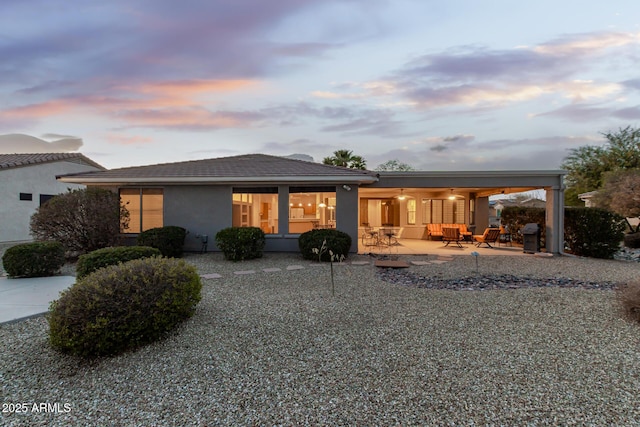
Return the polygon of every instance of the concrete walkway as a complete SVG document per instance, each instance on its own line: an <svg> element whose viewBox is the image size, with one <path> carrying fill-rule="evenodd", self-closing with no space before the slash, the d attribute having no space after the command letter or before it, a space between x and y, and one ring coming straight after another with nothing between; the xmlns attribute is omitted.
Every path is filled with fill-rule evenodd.
<svg viewBox="0 0 640 427"><path fill-rule="evenodd" d="M6 277L0 277L0 324L20 320L48 312L50 302L58 298L61 291L66 289L76 282L76 278L72 276L55 276L51 277L11 279Z"/></svg>

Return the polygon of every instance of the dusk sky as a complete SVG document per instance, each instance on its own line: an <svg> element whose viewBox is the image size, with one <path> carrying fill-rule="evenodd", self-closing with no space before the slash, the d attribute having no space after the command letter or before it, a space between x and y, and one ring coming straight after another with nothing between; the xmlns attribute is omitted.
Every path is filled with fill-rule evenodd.
<svg viewBox="0 0 640 427"><path fill-rule="evenodd" d="M533 2L456 0L439 1L423 0L237 0L233 1L115 0L103 1L3 0L0 4L0 152L78 151L108 168L257 153L277 155L304 153L318 161L339 149L349 149L365 158L369 169L394 158L421 170L557 169L570 148L604 143L601 133L640 123L640 1L540 1Z"/></svg>

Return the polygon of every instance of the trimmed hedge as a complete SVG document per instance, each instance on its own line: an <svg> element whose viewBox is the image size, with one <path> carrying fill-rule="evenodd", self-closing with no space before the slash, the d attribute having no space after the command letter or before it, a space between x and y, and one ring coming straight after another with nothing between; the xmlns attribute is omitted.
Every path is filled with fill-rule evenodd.
<svg viewBox="0 0 640 427"><path fill-rule="evenodd" d="M522 228L529 223L535 223L540 226L541 240L541 246L544 248L546 240L546 212L544 208L509 206L504 208L501 215L501 224L505 226L511 234L513 241L520 244L523 244L523 236L521 233Z"/></svg>
<svg viewBox="0 0 640 427"><path fill-rule="evenodd" d="M184 244L187 232L184 228L177 226L165 226L147 230L139 234L137 240L137 245L142 246L149 246L159 249L162 255L166 257L171 257L178 258L182 257Z"/></svg>
<svg viewBox="0 0 640 427"><path fill-rule="evenodd" d="M57 273L64 264L65 260L65 250L61 243L54 241L48 241L44 242L36 242L21 244L8 248L3 255L2 260L4 269L10 277L43 277L52 276Z"/></svg>
<svg viewBox="0 0 640 427"><path fill-rule="evenodd" d="M567 208L565 210L565 244L568 250L575 255L589 257L611 259L619 249L624 236L625 225L621 216L604 209L596 208Z"/></svg>
<svg viewBox="0 0 640 427"><path fill-rule="evenodd" d="M85 277L61 294L60 298L52 303L48 315L50 345L63 352L87 358L116 355L160 339L179 324L193 315L197 304L201 298L201 282L196 268L179 259L155 257L135 260L103 268Z"/></svg>
<svg viewBox="0 0 640 427"><path fill-rule="evenodd" d="M215 237L217 246L223 253L226 260L237 261L260 258L263 256L263 251L266 241L264 231L257 227L231 227L220 230Z"/></svg>
<svg viewBox="0 0 640 427"><path fill-rule="evenodd" d="M341 255L346 258L352 243L351 236L339 230L333 229L315 229L301 234L298 241L299 248L304 259L313 260L319 260L319 254L312 252L314 248L320 250L325 240L327 249L322 255L320 260L324 262L332 261L329 250L336 256L340 257Z"/></svg>
<svg viewBox="0 0 640 427"><path fill-rule="evenodd" d="M80 256L76 265L77 279L84 277L93 272L101 268L111 265L115 265L128 261L162 255L159 249L147 246L131 246L129 247L112 247L100 249Z"/></svg>

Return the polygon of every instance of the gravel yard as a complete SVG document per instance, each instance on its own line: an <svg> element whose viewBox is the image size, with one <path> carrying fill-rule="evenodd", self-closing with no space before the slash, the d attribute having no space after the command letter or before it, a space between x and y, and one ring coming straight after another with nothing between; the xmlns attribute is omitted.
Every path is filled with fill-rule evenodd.
<svg viewBox="0 0 640 427"><path fill-rule="evenodd" d="M640 387L640 327L623 320L617 310L614 291L550 285L541 287L474 290L475 260L467 254L448 261L429 257L410 257L406 259L437 262L409 267L411 275L434 278L436 283L466 278L459 290L422 288L406 280L392 283L371 265L342 264L335 267L336 295L331 295L329 266L310 263L293 254L266 254L262 260L239 263L224 262L219 254L187 255L203 274L218 273L223 277L203 280L203 298L194 317L163 341L117 357L87 362L53 352L47 345L47 321L42 317L0 326L1 425L18 426L98 425L102 426L387 425L640 425L638 394ZM560 278L595 283L620 283L640 276L640 263L556 257L480 257L479 275L514 275L535 281ZM10 405L27 403L27 413L14 413ZM33 404L51 404L48 412L34 412ZM373 260L360 256L349 260Z"/></svg>

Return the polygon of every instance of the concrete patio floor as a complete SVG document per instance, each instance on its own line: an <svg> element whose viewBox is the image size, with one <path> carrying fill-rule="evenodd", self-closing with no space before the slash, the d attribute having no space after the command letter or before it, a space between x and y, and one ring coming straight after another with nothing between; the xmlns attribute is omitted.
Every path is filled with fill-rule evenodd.
<svg viewBox="0 0 640 427"><path fill-rule="evenodd" d="M478 247L473 243L461 242L462 249L453 243L447 246L441 241L437 241L413 239L404 239L400 238L395 245L367 246L363 245L360 239L358 243L358 254L365 254L398 255L433 255L444 256L469 255L474 251L483 256L495 255L518 256L531 255L523 252L522 246L506 244L492 244L493 248L489 248L484 244Z"/></svg>

